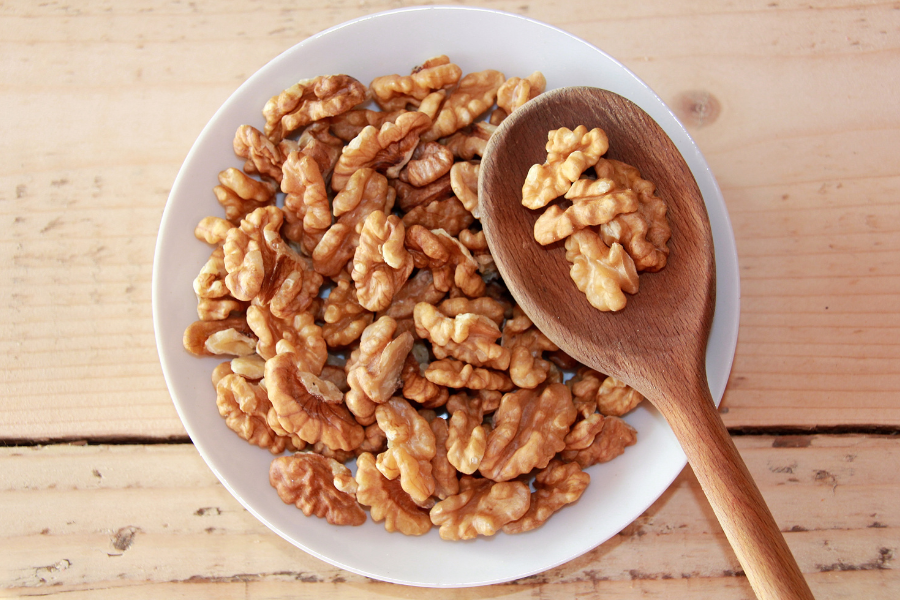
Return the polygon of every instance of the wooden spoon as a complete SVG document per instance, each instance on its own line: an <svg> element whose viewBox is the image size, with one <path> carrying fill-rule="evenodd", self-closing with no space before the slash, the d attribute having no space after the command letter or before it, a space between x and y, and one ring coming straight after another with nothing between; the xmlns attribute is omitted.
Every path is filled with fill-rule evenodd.
<svg viewBox="0 0 900 600"><path fill-rule="evenodd" d="M562 88L540 95L510 115L493 134L482 161L479 182L483 227L494 260L512 295L539 329L570 356L637 389L661 412L675 433L756 594L760 599L802 599L813 598L788 546L720 418L709 391L705 367L706 348L715 302L715 267L712 234L704 202L687 163L663 130L641 108L614 93L594 88ZM613 313L595 310L571 280L563 242L542 248L534 239L533 226L540 213L521 206L522 185L530 165L545 162L548 131L580 125L603 128L611 141L607 156L637 167L644 178L656 184L658 195L667 202L671 231L669 264L659 272L640 275L640 289L621 311Z"/></svg>

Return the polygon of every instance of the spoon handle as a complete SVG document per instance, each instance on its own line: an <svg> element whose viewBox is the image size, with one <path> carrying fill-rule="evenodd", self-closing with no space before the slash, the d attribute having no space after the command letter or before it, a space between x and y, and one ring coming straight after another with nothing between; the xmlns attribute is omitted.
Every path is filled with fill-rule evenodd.
<svg viewBox="0 0 900 600"><path fill-rule="evenodd" d="M710 395L704 375L696 387L694 401L677 400L659 403L658 407L665 417L682 445L691 466L759 600L802 600L814 598L783 536L720 417Z"/></svg>

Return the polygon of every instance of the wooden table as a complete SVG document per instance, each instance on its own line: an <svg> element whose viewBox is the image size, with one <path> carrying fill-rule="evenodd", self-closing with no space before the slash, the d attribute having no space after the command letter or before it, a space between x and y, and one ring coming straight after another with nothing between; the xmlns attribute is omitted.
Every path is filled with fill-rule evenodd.
<svg viewBox="0 0 900 600"><path fill-rule="evenodd" d="M78 598L160 597L337 598L750 598L752 593L689 468L641 518L599 548L559 568L505 585L458 591L420 590L372 581L335 568L285 543L244 510L215 479L187 438L167 392L155 350L150 301L151 262L161 214L177 170L201 128L231 92L266 61L307 36L350 18L407 3L378 1L314 3L307 0L172 2L81 0L70 4L15 1L0 6L0 220L0 348L0 595ZM687 1L523 2L499 0L483 4L556 24L604 49L634 70L673 107L700 145L721 185L735 230L741 266L742 305L740 339L722 413L817 598L900 598L900 369L900 104L900 6L896 3L769 0L728 3Z"/></svg>

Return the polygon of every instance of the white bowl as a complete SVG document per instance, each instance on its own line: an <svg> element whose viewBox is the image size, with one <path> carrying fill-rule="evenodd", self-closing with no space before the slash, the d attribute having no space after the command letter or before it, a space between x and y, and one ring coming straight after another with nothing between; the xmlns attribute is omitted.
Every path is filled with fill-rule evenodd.
<svg viewBox="0 0 900 600"><path fill-rule="evenodd" d="M538 69L546 76L548 88L582 84L609 89L637 103L661 125L687 159L707 204L715 242L717 271L716 311L707 356L709 384L717 404L724 392L736 346L739 312L739 282L735 244L724 201L709 167L686 131L662 101L630 71L597 48L557 28L523 17L491 10L457 7L417 7L366 16L335 27L295 45L254 74L219 109L196 141L177 177L163 215L155 255L152 290L154 324L163 371L176 408L195 446L222 483L247 509L280 536L313 555L349 571L380 580L418 586L459 587L504 582L547 570L593 549L633 521L663 493L686 464L685 456L667 424L646 402L625 419L638 430L638 442L615 460L588 469L593 481L579 501L554 515L542 528L516 536L500 534L467 542L442 542L436 529L419 539L391 533L370 519L361 527L335 527L283 503L267 481L271 454L244 441L227 428L217 411L209 374L220 359L196 359L182 348L182 331L196 319L196 302L191 283L210 253L209 247L193 237L193 229L204 215L222 215L212 191L219 170L243 164L232 152L232 136L241 123L263 128L262 106L272 95L306 77L346 72L366 84L379 74L405 73L428 57L446 54L467 73L493 67L510 76L526 76Z"/></svg>

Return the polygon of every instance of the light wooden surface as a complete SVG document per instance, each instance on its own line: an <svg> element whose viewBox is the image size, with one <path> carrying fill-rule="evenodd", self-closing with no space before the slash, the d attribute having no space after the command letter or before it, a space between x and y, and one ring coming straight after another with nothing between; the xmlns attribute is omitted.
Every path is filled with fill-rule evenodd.
<svg viewBox="0 0 900 600"><path fill-rule="evenodd" d="M248 598L751 598L751 591L689 469L636 523L598 549L557 569L507 585L456 591L418 590L369 581L312 558L269 532L221 488L188 441L165 387L155 350L150 307L151 262L161 213L179 165L208 118L241 82L277 54L311 34L354 17L407 4L403 2L174 2L84 0L66 4L16 1L0 4L0 324L0 557L0 596ZM650 84L683 120L703 151L723 190L738 242L742 292L740 340L722 412L737 444L818 598L898 598L900 427L900 110L895 98L900 80L900 6L892 2L803 2L788 0L737 2L499 2L482 5L531 16L564 28L609 52Z"/></svg>

